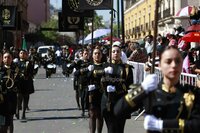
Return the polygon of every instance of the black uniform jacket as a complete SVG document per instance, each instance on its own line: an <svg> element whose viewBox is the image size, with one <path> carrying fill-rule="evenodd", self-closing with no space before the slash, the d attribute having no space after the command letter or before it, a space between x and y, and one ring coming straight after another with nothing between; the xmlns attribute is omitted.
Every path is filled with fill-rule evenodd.
<svg viewBox="0 0 200 133"><path fill-rule="evenodd" d="M95 85L95 90L90 91L89 94L89 102L91 106L91 108L96 107L100 108L102 95L103 91L101 84L101 79L103 75L104 72L103 67L103 63L92 63L93 66L94 64L94 70L92 71L88 71L88 79L89 85Z"/></svg>
<svg viewBox="0 0 200 133"><path fill-rule="evenodd" d="M4 67L0 67L0 93L1 97L0 104L0 115L11 115L15 114L17 102L17 98L16 93L17 95L17 84L18 72L18 68L13 65L8 68Z"/></svg>
<svg viewBox="0 0 200 133"><path fill-rule="evenodd" d="M19 61L18 65L19 69L20 78L19 83L19 92L23 94L29 94L34 93L33 77L34 73L33 74L34 66L33 62L28 60L23 60L25 61Z"/></svg>
<svg viewBox="0 0 200 133"><path fill-rule="evenodd" d="M110 110L110 112L113 112L113 107L118 100L126 94L127 94L129 87L129 85L133 83L133 75L131 66L127 65L128 64L117 63L111 62L113 63L106 63L104 67L104 68L109 66L113 68L113 73L111 74L106 74L103 76L101 81L103 86L104 92L102 99L101 108L102 108L102 112ZM114 92L107 92L107 86L110 85L115 86L116 91ZM109 104L110 104L110 107L106 106Z"/></svg>
<svg viewBox="0 0 200 133"><path fill-rule="evenodd" d="M78 61L75 66L77 68L74 74L78 79L78 84L79 82L80 89L82 89L88 85L87 72L88 74L87 69L87 68L90 64L89 60L78 60Z"/></svg>
<svg viewBox="0 0 200 133"><path fill-rule="evenodd" d="M157 89L149 94L148 95L143 91L141 87L136 88L120 100L116 105L114 109L115 115L119 116L124 114L125 113L129 113L138 109L138 107L144 106L146 115L147 114L151 114L158 118L163 120L163 132L169 133L174 132L172 133L177 133L181 132L186 133L199 133L200 129L200 88L198 88L188 85L182 85L178 84L175 86L176 90L174 93L170 93L165 91L163 88L164 88L162 81L161 81ZM154 131L155 132L150 131L148 132L157 133Z"/></svg>

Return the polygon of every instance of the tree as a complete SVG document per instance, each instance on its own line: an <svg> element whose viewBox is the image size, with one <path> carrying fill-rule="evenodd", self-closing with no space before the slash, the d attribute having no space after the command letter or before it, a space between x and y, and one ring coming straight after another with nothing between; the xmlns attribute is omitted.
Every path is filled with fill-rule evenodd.
<svg viewBox="0 0 200 133"><path fill-rule="evenodd" d="M118 37L118 24L115 23L113 26L113 36ZM119 30L121 34L121 29L122 31L121 26L120 24L120 29Z"/></svg>
<svg viewBox="0 0 200 133"><path fill-rule="evenodd" d="M51 29L50 28L53 30L49 30L41 31L41 32L43 35L47 40L51 40L56 41L57 37L58 37L58 33L56 31L58 28L58 20L51 18L53 19L51 19L47 22L42 24L41 27L42 28L46 29L45 28Z"/></svg>
<svg viewBox="0 0 200 133"><path fill-rule="evenodd" d="M101 28L105 28L105 26L102 22L103 20L103 16L98 16L95 10L94 12L94 23L93 21L94 25L94 30ZM87 34L91 33L91 25L88 25L92 23L92 18L85 18L85 25L86 23L84 30L84 35L89 35Z"/></svg>

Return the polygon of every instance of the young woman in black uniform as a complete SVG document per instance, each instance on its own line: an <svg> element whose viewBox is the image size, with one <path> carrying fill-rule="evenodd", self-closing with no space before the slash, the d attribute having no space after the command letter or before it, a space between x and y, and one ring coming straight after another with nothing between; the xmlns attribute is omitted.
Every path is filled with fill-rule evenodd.
<svg viewBox="0 0 200 133"><path fill-rule="evenodd" d="M17 84L18 72L18 68L13 65L12 64L12 58L13 60L11 53L7 52L6 51L3 55L3 62L0 68L0 76L1 80L0 81L1 88L0 89L0 133L13 133L13 127L14 129L13 122L13 117L16 112L17 98ZM2 56L0 60L1 62L2 60Z"/></svg>
<svg viewBox="0 0 200 133"><path fill-rule="evenodd" d="M125 113L129 113L135 110L140 106L144 106L145 110L144 124L144 128L150 133L157 133L162 132L171 133L169 132L178 133L198 133L200 129L200 81L197 79L197 86L183 85L179 83L180 73L181 75L182 69L183 59L181 54L177 48L173 46L167 46L161 54L160 59L159 67L162 74L162 79L158 84L158 79L155 74L151 74L147 76L140 86L135 88L129 93L125 97L121 98L115 106L114 111L115 115L119 117Z"/></svg>
<svg viewBox="0 0 200 133"><path fill-rule="evenodd" d="M101 133L102 132L103 122L103 118L101 114L101 103L102 93L103 91L101 85L101 80L102 74L99 74L102 72L103 68L103 64L101 60L102 58L102 51L98 48L94 48L93 51L92 57L93 61L92 61L91 65L88 66L88 73L89 83L88 87L89 97L89 125L90 133L95 133L95 132L97 128L97 133Z"/></svg>
<svg viewBox="0 0 200 133"><path fill-rule="evenodd" d="M113 113L113 108L118 100L126 94L127 94L129 87L129 85L133 83L133 75L131 66L122 63L121 56L121 49L119 45L114 45L113 43L111 51L111 60L110 62L105 64L104 67L104 74L101 80L103 85L104 91L102 98L101 107L102 114L105 121L107 127L108 133L123 133L124 131L124 126L127 118L130 118L130 114L127 114L126 116L118 118Z"/></svg>

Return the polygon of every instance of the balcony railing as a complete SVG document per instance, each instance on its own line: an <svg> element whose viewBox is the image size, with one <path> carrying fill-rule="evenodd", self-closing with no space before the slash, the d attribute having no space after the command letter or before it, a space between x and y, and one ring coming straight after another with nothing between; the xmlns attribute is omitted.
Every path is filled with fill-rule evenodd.
<svg viewBox="0 0 200 133"><path fill-rule="evenodd" d="M132 35L135 34L135 28L132 28Z"/></svg>
<svg viewBox="0 0 200 133"><path fill-rule="evenodd" d="M149 24L148 23L144 24L147 26L145 26L148 31L149 27Z"/></svg>
<svg viewBox="0 0 200 133"><path fill-rule="evenodd" d="M140 27L138 25L136 28L136 33L139 33L140 31Z"/></svg>
<svg viewBox="0 0 200 133"><path fill-rule="evenodd" d="M158 20L161 20L161 12L159 12L158 15Z"/></svg>
<svg viewBox="0 0 200 133"><path fill-rule="evenodd" d="M127 31L126 29L125 34L128 35L128 30Z"/></svg>
<svg viewBox="0 0 200 133"><path fill-rule="evenodd" d="M129 29L129 35L132 34L131 29Z"/></svg>
<svg viewBox="0 0 200 133"><path fill-rule="evenodd" d="M171 16L170 12L170 8L163 11L163 18L170 17Z"/></svg>

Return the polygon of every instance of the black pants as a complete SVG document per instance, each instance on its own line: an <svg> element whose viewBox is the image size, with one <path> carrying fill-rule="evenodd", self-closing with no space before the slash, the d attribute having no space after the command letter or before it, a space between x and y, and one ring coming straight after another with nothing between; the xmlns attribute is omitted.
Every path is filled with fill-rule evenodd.
<svg viewBox="0 0 200 133"><path fill-rule="evenodd" d="M107 129L108 131L106 132L111 133L124 133L124 128L126 120L125 118L117 118L117 117L112 114L114 113L108 112L105 111L103 114L104 119L106 123Z"/></svg>
<svg viewBox="0 0 200 133"><path fill-rule="evenodd" d="M18 96L18 109L20 109L21 107L22 111L22 117L25 117L25 113L28 106L30 95L31 94L25 94L19 93Z"/></svg>
<svg viewBox="0 0 200 133"><path fill-rule="evenodd" d="M14 128L13 121L13 115L6 115L5 118L5 125L0 126L0 133L13 133Z"/></svg>
<svg viewBox="0 0 200 133"><path fill-rule="evenodd" d="M81 97L81 101L82 113L84 113L86 108L87 110L88 108L88 90L87 86L84 86L80 92Z"/></svg>

